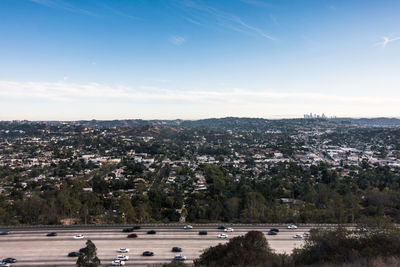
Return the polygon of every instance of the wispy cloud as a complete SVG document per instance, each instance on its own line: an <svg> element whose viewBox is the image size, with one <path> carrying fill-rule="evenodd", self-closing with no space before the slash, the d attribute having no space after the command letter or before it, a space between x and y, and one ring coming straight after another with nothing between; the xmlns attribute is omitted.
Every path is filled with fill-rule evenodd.
<svg viewBox="0 0 400 267"><path fill-rule="evenodd" d="M279 26L279 24L278 20L274 15L270 15L271 20L272 20L275 25Z"/></svg>
<svg viewBox="0 0 400 267"><path fill-rule="evenodd" d="M181 36L171 36L169 39L169 41L173 44L177 46L180 46L186 42L186 38L185 38Z"/></svg>
<svg viewBox="0 0 400 267"><path fill-rule="evenodd" d="M126 18L134 20L142 20L141 18L131 15L126 12L124 12L118 9L111 7L111 6L104 3L98 3L98 6L101 7L106 10L117 16Z"/></svg>
<svg viewBox="0 0 400 267"><path fill-rule="evenodd" d="M200 23L202 22L197 21L185 16L183 16L184 19L193 24L200 26L204 26L204 24Z"/></svg>
<svg viewBox="0 0 400 267"><path fill-rule="evenodd" d="M258 7L270 7L271 5L265 1L259 0L240 0L241 2L252 5Z"/></svg>
<svg viewBox="0 0 400 267"><path fill-rule="evenodd" d="M380 47L384 48L389 44L393 42L398 41L400 40L400 37L396 37L391 39L392 38L386 37L382 37L383 41L382 39L382 42L377 43L374 45L382 46Z"/></svg>
<svg viewBox="0 0 400 267"><path fill-rule="evenodd" d="M276 101L290 101L294 102L301 101L316 101L329 103L350 104L354 103L365 104L382 104L393 103L400 104L400 98L392 97L368 97L341 95L333 95L309 92L282 92L270 90L252 90L248 89L234 88L227 90L215 90L211 91L203 90L173 90L150 86L131 87L122 85L112 86L96 83L79 84L66 81L58 82L30 82L0 81L0 97L3 101L28 99L41 100L56 102L97 101L102 100L107 101L111 100L122 101L154 101L166 103L184 101L189 103L204 104L213 103L247 105L268 103L272 103Z"/></svg>
<svg viewBox="0 0 400 267"><path fill-rule="evenodd" d="M80 84L67 81L51 82L34 82L0 81L0 120L26 119L37 120L53 120L90 119L94 118L101 119L142 118L152 119L156 118L167 119L183 118L188 119L231 116L272 117L277 114L284 114L279 117L295 117L311 111L340 116L395 116L398 112L398 107L400 103L400 95L390 97L383 95L370 95L366 96L339 94L334 95L307 91L295 92L272 90L268 89L260 90L237 88L210 90L194 89L188 90L166 89L162 87L142 86L107 85L98 83L90 83Z"/></svg>
<svg viewBox="0 0 400 267"><path fill-rule="evenodd" d="M221 11L214 7L207 5L200 1L190 0L176 0L174 2L176 7L184 12L182 18L193 24L211 27L221 27L235 31L247 34L256 34L263 37L272 40L277 39L260 28L250 24L240 17L234 14L227 12Z"/></svg>
<svg viewBox="0 0 400 267"><path fill-rule="evenodd" d="M95 16L95 14L87 10L80 8L77 7L69 3L59 0L30 0L31 2L44 6L51 8L60 9L75 13L93 16Z"/></svg>

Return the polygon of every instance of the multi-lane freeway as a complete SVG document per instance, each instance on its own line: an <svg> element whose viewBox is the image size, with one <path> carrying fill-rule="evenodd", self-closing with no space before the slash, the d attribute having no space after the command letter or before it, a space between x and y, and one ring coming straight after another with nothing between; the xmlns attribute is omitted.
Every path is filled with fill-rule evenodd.
<svg viewBox="0 0 400 267"><path fill-rule="evenodd" d="M194 225L194 229L184 230L182 226L142 226L141 230L136 230L138 238L127 238L128 233L122 233L122 226L98 227L71 227L54 229L50 228L20 228L10 229L9 235L0 235L0 260L7 257L12 257L18 260L11 266L74 266L77 258L67 257L68 252L77 251L84 246L87 239L93 240L97 248L97 254L103 266L111 265L111 261L116 257L118 248L123 247L129 248L130 252L125 254L130 257L125 266L145 266L151 264L166 263L171 261L176 253L171 251L172 247L177 246L183 249L182 254L187 257L187 262L191 262L200 255L205 248L227 242L230 238L244 234L251 230L263 231L272 248L279 253L290 253L294 247L298 247L302 244L303 240L292 238L296 234L303 234L309 231L310 227L303 226L296 229L288 229L284 226L275 227L281 230L276 236L267 235L267 231L273 226L228 225L234 228L234 232L228 233L229 239L220 239L216 236L224 231L218 230L216 226L208 225ZM151 257L142 256L143 251L153 251L155 255ZM78 240L72 239L75 234L83 234L85 238ZM154 229L157 233L153 235L146 235L146 231ZM49 237L45 235L53 231L57 232L57 236ZM199 230L206 230L208 235L198 235Z"/></svg>

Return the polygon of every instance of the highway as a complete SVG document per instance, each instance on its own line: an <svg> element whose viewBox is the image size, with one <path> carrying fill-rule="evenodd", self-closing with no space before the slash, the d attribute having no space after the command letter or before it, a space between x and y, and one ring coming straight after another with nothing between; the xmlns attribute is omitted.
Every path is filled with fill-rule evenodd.
<svg viewBox="0 0 400 267"><path fill-rule="evenodd" d="M84 246L87 239L93 240L97 248L97 254L103 266L110 266L112 261L118 254L117 249L121 247L128 247L131 252L124 254L130 256L125 266L145 266L170 262L177 253L187 256L186 262L190 263L201 254L202 250L214 245L227 242L232 237L243 235L252 230L263 231L272 249L279 253L290 253L294 247L300 247L303 240L292 238L296 234L304 234L310 230L310 226L301 226L297 229L293 230L288 229L284 226L260 226L238 225L228 225L234 229L234 233L228 233L229 239L218 239L217 235L224 232L211 225L194 225L194 229L184 230L182 226L144 226L139 230L135 230L139 238L127 238L128 233L122 233L123 226L97 227L72 227L46 228L22 227L10 229L9 235L0 235L0 258L13 257L17 259L17 263L12 264L12 266L75 266L76 258L67 257L68 252L77 251ZM265 233L272 227L281 229L277 236L270 236ZM171 247L177 246L183 249L182 253L171 252ZM142 256L143 251L153 251L155 255L151 257ZM84 239L78 240L72 239L75 234L84 234ZM47 238L46 234L53 231L57 232L57 236ZM147 230L154 230L158 232L153 235L146 234ZM197 233L202 229L209 233L203 236Z"/></svg>

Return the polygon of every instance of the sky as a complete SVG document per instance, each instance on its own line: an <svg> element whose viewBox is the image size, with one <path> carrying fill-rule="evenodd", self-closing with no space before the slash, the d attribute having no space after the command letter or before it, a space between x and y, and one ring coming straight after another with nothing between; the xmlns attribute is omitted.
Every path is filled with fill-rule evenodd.
<svg viewBox="0 0 400 267"><path fill-rule="evenodd" d="M167 119L195 119L233 116L265 118L295 118L311 112L341 117L400 117L400 1L396 0L157 0L116 0L110 1L88 0L0 0L0 120Z"/></svg>

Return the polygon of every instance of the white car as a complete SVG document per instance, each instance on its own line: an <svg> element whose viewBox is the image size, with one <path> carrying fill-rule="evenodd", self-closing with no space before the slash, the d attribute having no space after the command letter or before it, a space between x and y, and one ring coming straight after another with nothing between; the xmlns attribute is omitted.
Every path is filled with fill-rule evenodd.
<svg viewBox="0 0 400 267"><path fill-rule="evenodd" d="M225 227L224 232L233 232L234 231L233 228L226 228Z"/></svg>
<svg viewBox="0 0 400 267"><path fill-rule="evenodd" d="M220 234L216 237L224 239L228 238L228 235L226 234Z"/></svg>
<svg viewBox="0 0 400 267"><path fill-rule="evenodd" d="M72 237L75 239L83 239L84 237L84 235L80 234L78 234Z"/></svg>
<svg viewBox="0 0 400 267"><path fill-rule="evenodd" d="M119 247L118 252L123 253L127 253L131 250L128 248L120 248Z"/></svg>
<svg viewBox="0 0 400 267"><path fill-rule="evenodd" d="M297 226L295 225L290 225L286 228L291 229L297 229Z"/></svg>
<svg viewBox="0 0 400 267"><path fill-rule="evenodd" d="M185 225L184 228L185 229L193 229L193 226L189 225Z"/></svg>
<svg viewBox="0 0 400 267"><path fill-rule="evenodd" d="M125 261L115 260L111 262L112 266L121 266L125 265Z"/></svg>
<svg viewBox="0 0 400 267"><path fill-rule="evenodd" d="M11 266L11 264L6 262L0 262L0 266L4 267L2 266L7 267Z"/></svg>
<svg viewBox="0 0 400 267"><path fill-rule="evenodd" d="M129 256L125 255L117 255L116 260L125 261L129 259Z"/></svg>
<svg viewBox="0 0 400 267"><path fill-rule="evenodd" d="M187 259L186 256L180 254L176 254L178 255L175 255L174 259L176 260L183 261Z"/></svg>
<svg viewBox="0 0 400 267"><path fill-rule="evenodd" d="M304 238L303 237L303 235L299 234L295 234L293 237L293 238L298 239Z"/></svg>

